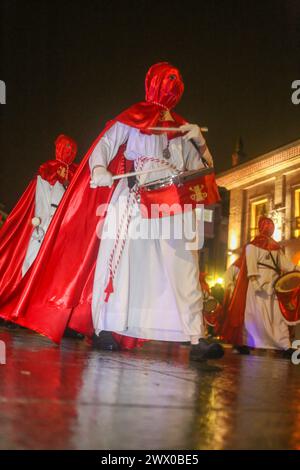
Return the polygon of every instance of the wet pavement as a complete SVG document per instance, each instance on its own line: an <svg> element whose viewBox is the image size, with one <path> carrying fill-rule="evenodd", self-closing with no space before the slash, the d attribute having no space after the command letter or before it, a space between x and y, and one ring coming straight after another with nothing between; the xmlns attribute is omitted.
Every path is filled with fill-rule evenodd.
<svg viewBox="0 0 300 470"><path fill-rule="evenodd" d="M8 331L0 328L0 339L6 343L7 353L7 365L0 365L0 449L242 449L300 449L300 365L296 366L272 353L263 352L249 356L240 356L227 349L224 359L206 364L189 363L189 347L167 343L147 343L141 351L116 353L103 353L92 351L86 342L66 339L59 348L45 338L25 330Z"/></svg>

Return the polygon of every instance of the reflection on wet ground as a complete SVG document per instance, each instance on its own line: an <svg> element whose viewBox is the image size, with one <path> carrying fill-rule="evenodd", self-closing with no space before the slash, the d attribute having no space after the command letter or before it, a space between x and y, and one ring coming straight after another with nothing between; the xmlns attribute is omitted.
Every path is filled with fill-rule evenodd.
<svg viewBox="0 0 300 470"><path fill-rule="evenodd" d="M148 343L143 349L134 352L104 353L92 351L87 343L66 338L59 348L47 339L25 330L8 331L1 329L0 339L6 343L7 353L7 365L0 365L0 449L253 449L300 449L300 367L271 353L263 353L246 356L235 355L228 348L223 360L206 364L189 363L189 347L167 343Z"/></svg>

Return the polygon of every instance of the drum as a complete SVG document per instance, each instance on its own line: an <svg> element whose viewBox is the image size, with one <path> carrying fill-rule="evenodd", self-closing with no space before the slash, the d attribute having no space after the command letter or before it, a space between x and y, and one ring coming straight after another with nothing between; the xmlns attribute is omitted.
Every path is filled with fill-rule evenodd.
<svg viewBox="0 0 300 470"><path fill-rule="evenodd" d="M208 314L214 311L217 307L218 303L214 297L210 296L205 300L204 299L203 306L203 312Z"/></svg>
<svg viewBox="0 0 300 470"><path fill-rule="evenodd" d="M215 328L218 324L220 313L220 305L214 297L210 296L206 299L204 299L203 306L203 316L206 324L211 327Z"/></svg>
<svg viewBox="0 0 300 470"><path fill-rule="evenodd" d="M293 271L282 275L277 279L274 285L274 289L276 293L280 308L282 314L287 323L294 324L300 322L300 271Z"/></svg>
<svg viewBox="0 0 300 470"><path fill-rule="evenodd" d="M197 170L179 172L176 174L147 183L139 187L139 193L141 213L143 218L154 218L170 216L194 209L198 205L202 204L207 205L211 205L220 201L220 198L213 168L205 168Z"/></svg>

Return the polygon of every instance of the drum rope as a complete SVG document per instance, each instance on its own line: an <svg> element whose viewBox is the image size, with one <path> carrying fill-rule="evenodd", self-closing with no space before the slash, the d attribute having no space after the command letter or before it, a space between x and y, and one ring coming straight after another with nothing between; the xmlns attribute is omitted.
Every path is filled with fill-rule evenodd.
<svg viewBox="0 0 300 470"><path fill-rule="evenodd" d="M166 169L168 169L178 171L177 167L169 162L156 157L151 157L141 156L143 157L139 157L135 162L135 171L136 171L143 170L144 166L145 163L150 162L157 163L166 167ZM136 165L136 163L139 169L140 170L137 169Z"/></svg>
<svg viewBox="0 0 300 470"><path fill-rule="evenodd" d="M118 228L115 241L109 258L109 278L108 283L104 291L106 295L104 301L108 302L110 294L114 292L114 279L124 250L130 223L131 222L134 205L137 201L137 197L139 193L139 187L136 183L129 191L126 201L125 209ZM176 170L175 166L158 158L142 156L135 160L135 171L142 171L145 163L150 161L154 163L164 164L168 168ZM122 232L124 229L123 238L121 238ZM118 257L115 256L118 251Z"/></svg>

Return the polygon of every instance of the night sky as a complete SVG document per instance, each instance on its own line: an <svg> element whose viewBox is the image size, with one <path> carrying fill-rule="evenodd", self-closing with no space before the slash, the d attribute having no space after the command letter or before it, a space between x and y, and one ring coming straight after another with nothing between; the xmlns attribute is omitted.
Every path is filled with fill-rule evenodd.
<svg viewBox="0 0 300 470"><path fill-rule="evenodd" d="M144 98L144 77L149 66L158 61L169 61L180 68L187 88L177 111L190 121L209 126L208 143L214 156L217 171L228 168L237 137L242 136L246 152L249 158L300 138L300 107L291 103L291 82L300 78L300 0L241 0L155 1L133 0L120 2L103 0L93 1L0 0L0 79L7 83L7 105L0 105L0 151L1 155L0 182L0 202L5 204L6 211L10 210L42 162L53 157L53 142L59 133L66 133L76 139L79 145L79 161L108 120L130 105Z"/></svg>

